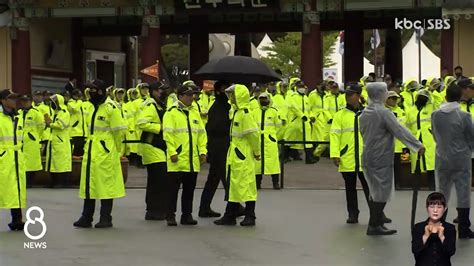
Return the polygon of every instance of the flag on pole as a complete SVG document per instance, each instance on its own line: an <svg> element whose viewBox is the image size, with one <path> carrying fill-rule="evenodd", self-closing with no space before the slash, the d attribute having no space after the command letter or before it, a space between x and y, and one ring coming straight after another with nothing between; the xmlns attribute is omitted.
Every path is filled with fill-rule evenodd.
<svg viewBox="0 0 474 266"><path fill-rule="evenodd" d="M339 47L338 51L342 56L344 53L344 31L340 31L339 36Z"/></svg>
<svg viewBox="0 0 474 266"><path fill-rule="evenodd" d="M151 76L155 78L159 79L159 63L157 60L157 63L153 65L141 70L140 72L149 76Z"/></svg>
<svg viewBox="0 0 474 266"><path fill-rule="evenodd" d="M373 49L377 48L380 44L380 42L381 42L379 33L378 29L375 29L374 33L370 40L371 46L372 50Z"/></svg>
<svg viewBox="0 0 474 266"><path fill-rule="evenodd" d="M415 30L416 34L417 41L419 42L424 33L424 29L422 28Z"/></svg>

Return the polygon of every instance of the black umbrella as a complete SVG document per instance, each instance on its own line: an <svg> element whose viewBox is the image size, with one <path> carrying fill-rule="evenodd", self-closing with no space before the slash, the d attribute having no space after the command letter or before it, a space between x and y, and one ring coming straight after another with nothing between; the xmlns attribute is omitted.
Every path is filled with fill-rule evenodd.
<svg viewBox="0 0 474 266"><path fill-rule="evenodd" d="M281 77L270 68L266 64L259 60L254 58L242 56L228 56L210 61L200 68L195 74L197 76L204 79L213 80L223 80L235 83L252 83L250 82L265 83L275 81L280 81Z"/></svg>

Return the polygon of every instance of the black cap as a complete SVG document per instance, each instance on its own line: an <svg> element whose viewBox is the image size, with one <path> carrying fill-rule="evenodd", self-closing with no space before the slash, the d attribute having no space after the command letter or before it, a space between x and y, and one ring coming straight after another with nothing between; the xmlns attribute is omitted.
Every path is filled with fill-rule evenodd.
<svg viewBox="0 0 474 266"><path fill-rule="evenodd" d="M468 78L463 78L457 82L458 86L462 87L460 88L472 87L473 85L472 80Z"/></svg>
<svg viewBox="0 0 474 266"><path fill-rule="evenodd" d="M33 99L28 95L21 95L19 98L19 100L26 101L30 101Z"/></svg>
<svg viewBox="0 0 474 266"><path fill-rule="evenodd" d="M346 93L354 93L361 94L362 92L362 87L357 83L350 83L346 85L345 90Z"/></svg>
<svg viewBox="0 0 474 266"><path fill-rule="evenodd" d="M44 90L42 93L43 96L52 95L54 94L52 92L48 90Z"/></svg>
<svg viewBox="0 0 474 266"><path fill-rule="evenodd" d="M102 90L105 91L107 87L105 83L103 83L105 82L99 79L95 80L94 80L88 85L92 88L94 88L98 90Z"/></svg>
<svg viewBox="0 0 474 266"><path fill-rule="evenodd" d="M0 100L3 100L8 98L11 99L18 98L21 96L15 93L10 90L4 90L0 92Z"/></svg>
<svg viewBox="0 0 474 266"><path fill-rule="evenodd" d="M149 85L149 91L157 90L162 89L160 90L165 90L169 88L170 87L166 84L160 81L156 82L155 82Z"/></svg>
<svg viewBox="0 0 474 266"><path fill-rule="evenodd" d="M42 91L41 90L38 90L34 91L33 95L42 95Z"/></svg>
<svg viewBox="0 0 474 266"><path fill-rule="evenodd" d="M177 91L178 96L179 95L192 94L197 94L200 92L193 86L189 86L183 85L185 86L180 86Z"/></svg>

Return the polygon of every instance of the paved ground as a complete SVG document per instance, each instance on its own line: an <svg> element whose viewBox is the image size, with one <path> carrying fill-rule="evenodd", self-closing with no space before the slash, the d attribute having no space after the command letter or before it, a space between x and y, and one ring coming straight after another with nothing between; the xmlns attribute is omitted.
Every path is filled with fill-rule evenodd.
<svg viewBox="0 0 474 266"><path fill-rule="evenodd" d="M212 224L213 219L199 219L199 225L195 227L180 226L173 228L167 227L164 222L148 222L143 220L144 189L128 189L128 197L116 201L113 214L115 227L111 229L73 229L72 222L79 216L81 209L81 202L77 197L77 189L31 189L29 193L29 203L39 206L44 209L48 231L43 241L47 241L47 250L28 250L23 248L23 243L29 240L20 232L8 232L6 226L9 212L0 210L0 265L5 266L29 265L71 266L94 265L106 266L155 265L365 265L397 265L413 265L413 257L410 250L409 222L411 194L405 191L398 192L386 211L389 216L394 219L394 224L389 226L400 230L397 235L384 237L367 237L365 233L368 217L367 207L359 193L361 213L359 225L346 225L344 194L339 190L285 190L281 191L263 190L259 195L257 206L258 225L254 228L230 227L217 227ZM471 265L474 260L474 241L459 240L457 244L457 252L453 260L453 265ZM224 210L223 191L219 190L213 207L217 210ZM426 192L420 192L418 220L424 219L426 215L422 207L423 200L426 196ZM201 191L197 189L195 199L195 210ZM31 228L34 233L39 228Z"/></svg>

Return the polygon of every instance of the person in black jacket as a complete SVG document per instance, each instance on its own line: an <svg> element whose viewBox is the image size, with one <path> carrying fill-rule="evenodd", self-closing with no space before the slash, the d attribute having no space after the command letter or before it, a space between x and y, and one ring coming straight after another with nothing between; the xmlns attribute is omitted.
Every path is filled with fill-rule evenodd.
<svg viewBox="0 0 474 266"><path fill-rule="evenodd" d="M227 153L230 143L230 123L229 112L231 107L224 91L230 84L222 81L217 81L214 85L215 97L215 101L209 109L208 114L208 121L206 125L206 129L208 137L208 162L210 163L210 167L206 183L201 196L200 208L199 213L199 217L221 217L220 213L216 212L211 209L211 203L217 188L220 181L226 188L226 161Z"/></svg>
<svg viewBox="0 0 474 266"><path fill-rule="evenodd" d="M208 114L208 121L206 125L206 129L208 137L208 162L210 163L210 167L207 180L201 196L199 215L200 218L220 217L221 214L212 210L211 205L214 196L220 181L226 189L228 185L226 179L226 162L227 154L230 144L230 131L231 121L229 115L231 107L224 90L232 84L224 81L217 81L214 85L215 97L215 101L209 109ZM245 208L240 204L237 216L243 216ZM226 193L229 190L225 189Z"/></svg>
<svg viewBox="0 0 474 266"><path fill-rule="evenodd" d="M427 196L426 205L429 217L426 221L416 224L412 231L412 251L414 255L416 263L414 264L417 266L430 266L434 265L441 266L451 266L450 258L455 254L456 246L456 230L453 224L448 223L443 220L443 215L446 210L446 200L443 194L438 192L434 192Z"/></svg>

